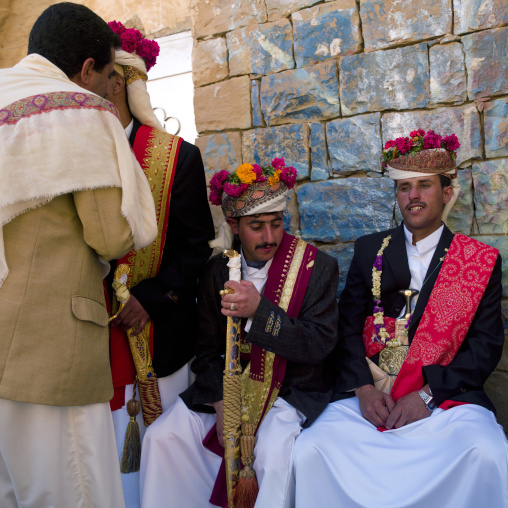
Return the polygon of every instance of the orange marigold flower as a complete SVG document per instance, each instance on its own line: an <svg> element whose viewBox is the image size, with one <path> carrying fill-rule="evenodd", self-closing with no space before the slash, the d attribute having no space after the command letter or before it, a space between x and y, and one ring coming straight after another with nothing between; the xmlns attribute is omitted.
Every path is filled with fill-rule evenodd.
<svg viewBox="0 0 508 508"><path fill-rule="evenodd" d="M281 170L276 170L273 177L269 177L268 180L269 185L271 186L276 184L280 179Z"/></svg>
<svg viewBox="0 0 508 508"><path fill-rule="evenodd" d="M241 164L236 170L236 174L240 180L244 184L248 184L248 185L252 183L256 180L257 176L252 165L250 164Z"/></svg>

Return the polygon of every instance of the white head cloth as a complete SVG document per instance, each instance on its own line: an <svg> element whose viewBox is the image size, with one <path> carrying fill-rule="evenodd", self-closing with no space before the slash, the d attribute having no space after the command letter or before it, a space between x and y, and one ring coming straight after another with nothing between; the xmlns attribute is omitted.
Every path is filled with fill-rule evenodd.
<svg viewBox="0 0 508 508"><path fill-rule="evenodd" d="M269 200L263 201L256 205L247 209L247 214L238 216L248 216L267 213L273 213L286 210L287 204L287 198L289 194L289 188L286 191L275 197ZM225 217L219 227L217 237L209 242L210 247L222 250L231 249L234 237L233 232Z"/></svg>
<svg viewBox="0 0 508 508"><path fill-rule="evenodd" d="M165 132L165 130L155 115L150 101L150 97L147 90L146 82L141 79L137 79L127 86L127 97L129 108L132 114L142 124ZM115 55L115 64L122 66L131 66L147 75L145 60L134 53L130 53L123 50L116 50Z"/></svg>
<svg viewBox="0 0 508 508"><path fill-rule="evenodd" d="M394 180L399 180L413 178L422 178L422 175L436 174L451 175L456 175L456 168L454 168L437 173L420 172L399 170L388 165L389 173L389 177ZM458 182L458 178L451 178L451 185L453 189L453 194L449 202L445 204L442 214L441 219L445 224L449 213L453 207L459 195L461 187Z"/></svg>

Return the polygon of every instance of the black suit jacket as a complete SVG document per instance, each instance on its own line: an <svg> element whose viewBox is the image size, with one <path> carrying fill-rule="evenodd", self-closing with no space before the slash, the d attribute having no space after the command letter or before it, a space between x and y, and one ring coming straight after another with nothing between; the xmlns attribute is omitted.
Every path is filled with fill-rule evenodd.
<svg viewBox="0 0 508 508"><path fill-rule="evenodd" d="M285 377L279 395L308 418L304 426L310 425L330 402L332 384L327 383L323 362L335 346L337 338L336 324L337 314L335 299L338 283L338 266L336 260L318 250L313 269L298 318L289 318L283 310L263 296L254 317L246 340L267 350L275 352L288 360ZM210 412L214 409L205 405L222 399L224 360L226 337L226 317L221 314L221 301L219 293L229 279L228 260L219 255L211 258L198 291L198 334L197 355L191 367L196 374L196 381L181 396L187 405L195 411ZM271 312L282 319L279 334L275 337L264 330Z"/></svg>
<svg viewBox="0 0 508 508"><path fill-rule="evenodd" d="M193 357L195 353L196 321L196 300L198 279L212 251L207 242L214 238L214 227L207 199L206 184L203 164L199 148L182 140L176 164L172 189L168 225L160 268L156 277L145 279L131 289L132 294L136 297L152 319L154 327L154 342L153 365L158 377L166 376L176 371ZM141 123L134 118L134 125L129 141L132 146ZM177 304L169 297L168 292L178 298Z"/></svg>
<svg viewBox="0 0 508 508"><path fill-rule="evenodd" d="M408 289L411 278L406 251L403 225L395 229L361 237L356 241L354 255L348 274L345 288L339 300L339 339L330 364L337 377L334 400L351 395L344 392L372 382L372 377L365 360L362 332L366 317L373 314L372 287L372 267L377 253L385 236L392 235L390 243L384 252L381 286L381 299L385 315L396 319L404 307L404 298L398 294L399 289ZM429 385L438 404L448 399L479 404L493 411L494 406L483 390L483 385L500 360L504 339L501 312L501 259L499 255L493 272L466 337L455 358L448 366L430 365L423 368L423 377ZM440 270L439 262L454 237L446 225L431 262L408 329L408 338L411 343ZM371 359L377 363L377 354Z"/></svg>

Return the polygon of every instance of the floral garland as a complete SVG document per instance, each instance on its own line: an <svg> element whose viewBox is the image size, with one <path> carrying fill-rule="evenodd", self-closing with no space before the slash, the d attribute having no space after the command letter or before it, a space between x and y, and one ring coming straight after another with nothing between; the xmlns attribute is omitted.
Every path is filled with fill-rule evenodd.
<svg viewBox="0 0 508 508"><path fill-rule="evenodd" d="M384 320L384 310L381 306L381 286L382 264L382 256L391 239L391 234L384 239L373 264L372 273L372 290L374 306L374 333L372 337L373 342L381 342L384 346L388 340L390 340L390 336L385 327Z"/></svg>
<svg viewBox="0 0 508 508"><path fill-rule="evenodd" d="M294 187L296 180L297 173L294 167L286 167L283 158L275 158L269 166L261 166L257 164L241 164L232 174L225 170L220 171L213 176L210 182L210 194L209 199L212 204L219 206L222 204L222 195L224 191L228 196L238 197L248 189L249 185L267 181L271 187L281 180L289 189Z"/></svg>
<svg viewBox="0 0 508 508"><path fill-rule="evenodd" d="M129 53L135 53L140 57L144 59L147 67L147 73L156 63L156 59L159 54L160 50L159 44L155 41L144 38L142 34L139 30L132 28L127 28L120 22L112 21L108 23L111 28L121 39L121 49Z"/></svg>
<svg viewBox="0 0 508 508"><path fill-rule="evenodd" d="M456 135L452 134L443 138L441 135L437 134L431 129L427 133L421 129L410 131L410 137L400 137L393 140L389 140L385 145L382 154L382 158L386 164L401 155L420 152L425 149L443 148L450 152L452 159L456 160L456 150L460 147L460 143Z"/></svg>

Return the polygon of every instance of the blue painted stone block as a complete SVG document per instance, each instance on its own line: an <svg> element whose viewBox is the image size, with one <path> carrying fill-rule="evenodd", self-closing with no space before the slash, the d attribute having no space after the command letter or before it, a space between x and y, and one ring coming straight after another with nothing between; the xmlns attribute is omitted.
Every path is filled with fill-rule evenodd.
<svg viewBox="0 0 508 508"><path fill-rule="evenodd" d="M408 2L400 2L400 0L361 0L362 30L366 52L372 51L403 43L419 41L446 34L452 32L452 13L450 0L427 0L423 2L412 1Z"/></svg>
<svg viewBox="0 0 508 508"><path fill-rule="evenodd" d="M253 162L262 165L269 165L274 158L284 158L286 165L295 167L298 173L297 179L300 180L309 176L309 162L310 158L309 147L309 128L307 124L294 124L262 129L255 129L243 134L243 158L245 162Z"/></svg>
<svg viewBox="0 0 508 508"><path fill-rule="evenodd" d="M429 81L428 48L426 44L419 44L414 46L403 47L390 50L346 56L340 59L340 96L343 116L349 116L370 111L379 111L389 109L397 110L423 108L429 104Z"/></svg>
<svg viewBox="0 0 508 508"><path fill-rule="evenodd" d="M454 18L454 34L461 34L487 28L504 25L508 23L508 12L506 0L453 0Z"/></svg>
<svg viewBox="0 0 508 508"><path fill-rule="evenodd" d="M300 221L302 236L304 240L327 242L346 242L351 241L365 234L390 228L392 224L394 201L393 183L389 178L355 178L339 179L308 183L299 187L297 192L300 214Z"/></svg>
<svg viewBox="0 0 508 508"><path fill-rule="evenodd" d="M229 54L229 67L230 75L249 74L263 75L272 72L277 72L282 70L291 69L295 67L292 51L293 42L291 25L285 17L276 22L250 26L230 32L226 35Z"/></svg>
<svg viewBox="0 0 508 508"><path fill-rule="evenodd" d="M252 93L251 97L252 103L252 119L254 127L263 127L264 123L262 115L260 103L259 92L260 82L257 80L252 80Z"/></svg>
<svg viewBox="0 0 508 508"><path fill-rule="evenodd" d="M312 164L311 181L324 180L328 179L330 171L329 168L329 163L327 159L325 136L325 128L323 124L319 123L313 123L311 126L311 158Z"/></svg>
<svg viewBox="0 0 508 508"><path fill-rule="evenodd" d="M508 159L497 159L473 164L473 169L474 195L476 211L476 220L481 234L508 234Z"/></svg>
<svg viewBox="0 0 508 508"><path fill-rule="evenodd" d="M504 157L508 156L508 98L504 98L493 101L491 106L486 109L485 114L484 128L485 134L485 146L487 158Z"/></svg>
<svg viewBox="0 0 508 508"><path fill-rule="evenodd" d="M432 129L443 136L455 133L461 144L457 154L457 165L470 159L480 159L482 155L482 145L479 114L473 104L463 106L436 109L431 111L419 111L400 113L386 113L382 119L383 146L388 140L400 137L407 137L411 131L420 128L426 131Z"/></svg>
<svg viewBox="0 0 508 508"><path fill-rule="evenodd" d="M267 125L274 125L291 122L308 121L314 121L337 117L340 115L340 109L338 83L336 65L336 61L329 61L314 66L277 73L261 78L261 106Z"/></svg>
<svg viewBox="0 0 508 508"><path fill-rule="evenodd" d="M294 37L294 51L297 67L301 67L316 63L330 58L357 53L361 46L360 21L356 0L340 0L333 2L328 2L311 8L298 11L292 14Z"/></svg>
<svg viewBox="0 0 508 508"><path fill-rule="evenodd" d="M321 250L337 259L339 266L339 282L337 292L337 296L339 298L345 286L347 275L354 253L354 243L350 243L346 244L325 245L320 247Z"/></svg>
<svg viewBox="0 0 508 508"><path fill-rule="evenodd" d="M452 232L461 233L465 235L470 235L474 217L473 193L472 180L472 173L471 168L458 171L458 183L460 184L461 188L458 198L447 219L447 225Z"/></svg>
<svg viewBox="0 0 508 508"><path fill-rule="evenodd" d="M380 158L381 152L380 112L348 118L334 120L326 123L326 130L328 149L333 173L345 173L360 170L381 172Z"/></svg>
<svg viewBox="0 0 508 508"><path fill-rule="evenodd" d="M464 56L461 44L457 42L449 44L437 44L429 49L430 65L430 93L431 101L435 103L461 103L465 101L467 97L467 86L464 61Z"/></svg>
<svg viewBox="0 0 508 508"><path fill-rule="evenodd" d="M471 100L480 95L490 96L508 93L508 27L504 27L484 31L463 36L462 41L466 57L465 58L468 77L468 95Z"/></svg>

